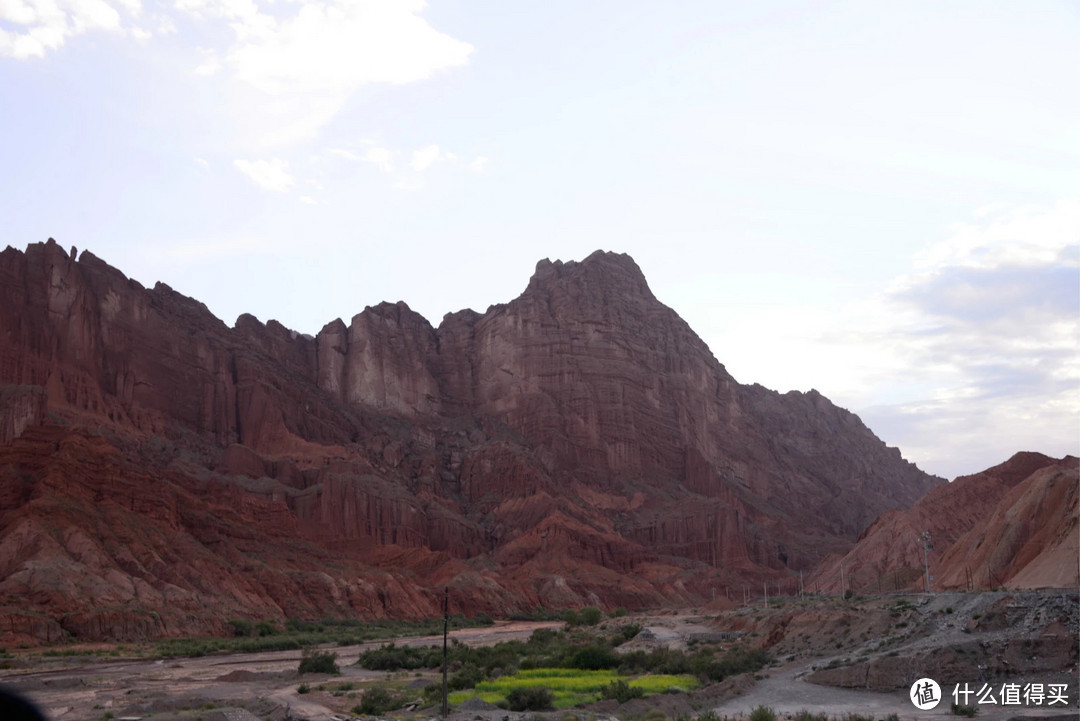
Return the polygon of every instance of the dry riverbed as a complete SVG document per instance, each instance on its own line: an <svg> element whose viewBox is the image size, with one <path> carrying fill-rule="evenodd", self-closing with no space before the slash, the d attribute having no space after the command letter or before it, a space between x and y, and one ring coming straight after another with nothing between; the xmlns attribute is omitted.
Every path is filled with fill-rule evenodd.
<svg viewBox="0 0 1080 721"><path fill-rule="evenodd" d="M908 699L909 676L922 668L941 675L946 695L952 690L947 677L977 682L983 673L997 686L1007 681L1067 684L1069 706L1016 707L980 706L977 718L998 721L1015 718L1077 718L1077 593L1027 594L937 594L933 597L887 597L844 602L833 599L791 599L780 605L659 614L604 622L642 624L643 632L622 648L694 648L702 644L739 642L766 646L777 662L755 676L744 674L687 694L664 694L620 705L611 700L572 711L580 720L639 719L656 707L670 718L696 716L710 709L730 718L745 718L756 706L767 706L788 717L802 710L838 717L857 713L877 719L950 719L949 697L934 711L917 711ZM439 680L433 672L390 674L365 670L353 665L361 652L383 642L327 648L337 653L341 676L299 675L300 651L218 654L198 658L103 660L90 652L85 656L48 657L21 650L0 671L0 681L37 702L52 721L140 718L149 721L331 721L350 717L366 686L387 681L417 687ZM465 644L482 646L527 637L538 628L562 626L552 622L504 622L491 627L455 630L451 635ZM565 713L517 714L468 703L451 716L456 721L522 721L530 716L562 721ZM400 646L441 644L441 636L394 639ZM436 714L430 707L392 716L426 719ZM310 693L297 693L302 682L311 688Z"/></svg>

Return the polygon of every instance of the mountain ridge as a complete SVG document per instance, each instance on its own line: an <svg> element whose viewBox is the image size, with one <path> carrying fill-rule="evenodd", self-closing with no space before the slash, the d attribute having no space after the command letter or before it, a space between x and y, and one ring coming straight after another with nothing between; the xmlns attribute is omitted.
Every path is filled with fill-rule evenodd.
<svg viewBox="0 0 1080 721"><path fill-rule="evenodd" d="M496 613L579 605L640 607L695 602L764 579L790 582L830 552L843 552L882 510L909 505L941 480L923 473L879 440L859 419L815 392L782 394L736 382L684 320L656 299L633 258L599 251L580 261L540 261L521 295L482 314L467 309L446 315L437 328L402 302L371 305L346 322L331 320L313 338L244 313L230 329L203 305L159 283L149 290L85 250L78 258L49 242L0 252L0 386L20 387L22 436L0 446L0 605L13 628L40 629L42 617L81 637L172 633L179 629L216 629L235 615L426 615L438 612L438 589L449 584L458 609ZM200 558L208 583L156 561L170 543ZM156 543L125 551L105 514L121 525L139 526ZM156 495L174 499L177 512L165 518L139 516ZM57 578L55 567L94 581L77 593ZM107 489L111 478L130 489L126 507ZM79 473L78 453L58 453L66 445L85 455L86 473ZM335 572L303 570L305 557ZM172 609L163 600L169 593L188 600ZM85 505L97 497L109 499L104 509ZM48 509L83 508L54 518Z"/></svg>

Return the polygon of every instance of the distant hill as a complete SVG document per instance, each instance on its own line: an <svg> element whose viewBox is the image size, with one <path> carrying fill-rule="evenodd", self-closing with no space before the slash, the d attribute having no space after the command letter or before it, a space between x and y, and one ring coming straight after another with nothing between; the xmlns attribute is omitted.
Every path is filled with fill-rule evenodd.
<svg viewBox="0 0 1080 721"><path fill-rule="evenodd" d="M1073 587L1080 585L1080 515L1078 511L1078 488L1080 484L1080 459L1070 456L1058 460L1037 453L1021 452L1001 464L977 474L959 477L952 483L937 486L909 509L886 511L845 555L827 560L809 580L809 587L836 594L840 591L842 565L845 587L860 592L925 588L922 533L929 530L932 548L928 553L932 589L959 589Z"/></svg>

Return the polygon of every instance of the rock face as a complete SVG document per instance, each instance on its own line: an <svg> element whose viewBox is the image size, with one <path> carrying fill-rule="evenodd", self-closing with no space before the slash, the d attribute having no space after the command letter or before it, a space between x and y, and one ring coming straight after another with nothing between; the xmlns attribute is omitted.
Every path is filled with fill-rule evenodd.
<svg viewBox="0 0 1080 721"><path fill-rule="evenodd" d="M828 560L809 580L810 587L832 593L840 591L840 565L844 567L845 587L858 591L924 589L924 553L921 534L930 531L932 547L928 554L933 589L960 589L1074 587L1078 584L1078 550L1080 546L1080 513L1077 506L1080 483L1080 459L1070 456L1057 460L1037 453L1023 452L988 470L937 486L909 509L887 511L864 532L857 543L845 556Z"/></svg>
<svg viewBox="0 0 1080 721"><path fill-rule="evenodd" d="M51 242L0 252L0 384L21 389L0 396L0 596L1 634L48 638L58 633L115 638L219 629L227 616L344 615L422 616L438 611L438 589L448 585L457 610L492 613L587 604L635 607L700 600L746 582L789 578L849 546L884 509L907 507L941 480L924 474L817 392L781 394L736 382L683 320L656 299L632 258L598 251L582 262L541 261L523 294L506 305L447 315L437 329L403 303L370 306L346 324L335 319L312 338L244 314L230 330L199 303L160 284L149 290L85 251L77 259Z"/></svg>

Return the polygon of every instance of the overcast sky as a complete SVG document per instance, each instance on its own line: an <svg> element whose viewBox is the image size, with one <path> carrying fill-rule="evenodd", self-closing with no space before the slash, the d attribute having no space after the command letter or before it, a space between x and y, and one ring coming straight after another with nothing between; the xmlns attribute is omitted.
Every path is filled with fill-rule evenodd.
<svg viewBox="0 0 1080 721"><path fill-rule="evenodd" d="M1080 4L1074 2L768 2L492 1L216 0L0 0L0 242L19 248L50 237L97 255L148 286L159 280L202 301L230 326L243 311L308 334L381 301L403 300L437 326L446 312L507 302L522 292L539 258L579 260L598 248L632 254L658 298L682 315L738 380L784 391L816 389L858 414L881 438L926 470L949 477L986 468L1021 450L1077 454L1080 441Z"/></svg>

